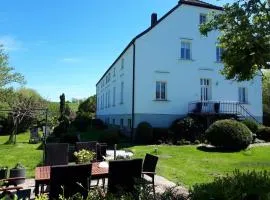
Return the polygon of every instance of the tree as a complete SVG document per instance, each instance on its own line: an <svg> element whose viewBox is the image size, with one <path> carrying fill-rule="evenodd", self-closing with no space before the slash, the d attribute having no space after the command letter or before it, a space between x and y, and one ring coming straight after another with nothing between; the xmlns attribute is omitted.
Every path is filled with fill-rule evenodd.
<svg viewBox="0 0 270 200"><path fill-rule="evenodd" d="M24 78L20 73L14 72L13 73L14 68L10 67L8 61L8 55L4 52L3 47L4 46L0 45L0 87L2 90L5 86L15 82L16 83L24 84L25 82Z"/></svg>
<svg viewBox="0 0 270 200"><path fill-rule="evenodd" d="M224 68L221 72L228 79L233 79L240 81L249 80L256 76L259 70L270 68L270 17L269 2L262 0L238 0L231 4L226 4L224 7L224 11L220 13L212 13L209 21L200 26L200 31L203 35L207 36L208 33L213 30L219 30L221 34L218 39L220 45L223 49L222 61L224 62Z"/></svg>
<svg viewBox="0 0 270 200"><path fill-rule="evenodd" d="M78 108L78 112L81 113L87 113L92 116L94 116L94 115L96 111L96 95L92 95L94 96L91 96L81 103L80 104Z"/></svg>
<svg viewBox="0 0 270 200"><path fill-rule="evenodd" d="M60 94L60 121L64 118L65 114L65 95L64 92L61 96Z"/></svg>

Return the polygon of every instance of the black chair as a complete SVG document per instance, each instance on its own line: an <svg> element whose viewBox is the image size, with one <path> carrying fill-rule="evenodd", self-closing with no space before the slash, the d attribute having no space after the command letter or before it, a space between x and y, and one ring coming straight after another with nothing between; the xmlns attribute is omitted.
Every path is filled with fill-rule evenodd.
<svg viewBox="0 0 270 200"><path fill-rule="evenodd" d="M97 141L90 141L88 142L76 142L76 151L79 151L83 149L89 150L95 152L96 152Z"/></svg>
<svg viewBox="0 0 270 200"><path fill-rule="evenodd" d="M132 193L130 194L136 195L135 190L135 185L137 180L138 182L141 178L142 166L142 159L134 159L132 160L120 160L110 161L109 164L108 186L108 192L113 194L117 194L123 192Z"/></svg>
<svg viewBox="0 0 270 200"><path fill-rule="evenodd" d="M67 165L68 163L69 143L47 143L45 149L45 165L53 166L56 165Z"/></svg>
<svg viewBox="0 0 270 200"><path fill-rule="evenodd" d="M91 178L92 164L84 164L82 165L69 165L53 166L51 167L50 180L50 186L49 197L51 200L54 199L59 199L59 194L63 195L63 193L65 197L70 197L75 194L80 193L85 199L87 196L90 184Z"/></svg>
<svg viewBox="0 0 270 200"><path fill-rule="evenodd" d="M156 173L155 172L156 166L158 161L158 157L150 154L146 154L145 158L143 163L142 176L147 175L152 178L151 184L152 182L153 189L154 195L155 193L155 188L154 177Z"/></svg>
<svg viewBox="0 0 270 200"><path fill-rule="evenodd" d="M97 143L97 147L96 156L97 161L104 161L104 157L106 156L107 147L107 143Z"/></svg>

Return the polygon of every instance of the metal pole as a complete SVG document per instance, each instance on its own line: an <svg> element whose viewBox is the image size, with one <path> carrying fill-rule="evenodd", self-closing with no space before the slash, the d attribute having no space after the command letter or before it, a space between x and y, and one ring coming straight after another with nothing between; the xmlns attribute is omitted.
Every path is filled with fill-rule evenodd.
<svg viewBox="0 0 270 200"><path fill-rule="evenodd" d="M45 164L45 152L46 140L47 128L48 114L48 108L46 108L45 113L45 128L43 134L43 164Z"/></svg>

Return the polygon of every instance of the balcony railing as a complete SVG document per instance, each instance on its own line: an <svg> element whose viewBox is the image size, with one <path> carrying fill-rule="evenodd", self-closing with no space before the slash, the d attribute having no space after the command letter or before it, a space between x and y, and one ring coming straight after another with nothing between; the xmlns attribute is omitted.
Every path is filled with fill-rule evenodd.
<svg viewBox="0 0 270 200"><path fill-rule="evenodd" d="M194 113L213 114L231 114L241 118L250 118L254 120L259 123L260 123L242 104L238 102L228 101L193 101L195 102L190 102L188 105L188 112L190 113Z"/></svg>

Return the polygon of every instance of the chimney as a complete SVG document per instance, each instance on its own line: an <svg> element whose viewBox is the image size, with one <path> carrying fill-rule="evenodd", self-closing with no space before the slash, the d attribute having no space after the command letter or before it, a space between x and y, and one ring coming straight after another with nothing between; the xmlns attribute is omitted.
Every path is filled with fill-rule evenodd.
<svg viewBox="0 0 270 200"><path fill-rule="evenodd" d="M157 22L157 13L152 13L151 18L151 27L155 26Z"/></svg>

